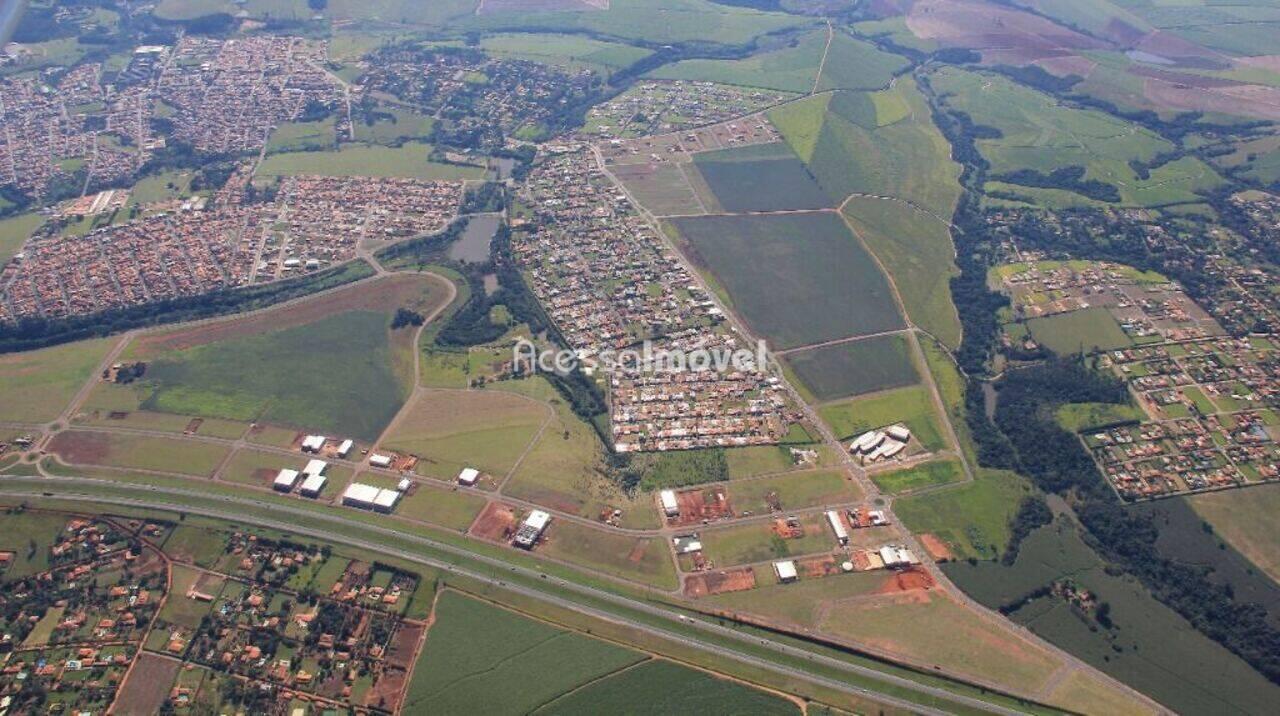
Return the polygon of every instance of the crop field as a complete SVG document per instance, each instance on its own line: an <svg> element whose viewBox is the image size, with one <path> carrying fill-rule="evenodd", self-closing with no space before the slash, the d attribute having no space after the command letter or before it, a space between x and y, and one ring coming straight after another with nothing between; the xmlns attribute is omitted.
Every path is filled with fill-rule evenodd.
<svg viewBox="0 0 1280 716"><path fill-rule="evenodd" d="M830 551L836 547L836 540L821 513L803 517L801 523L804 528L804 536L792 539L784 539L773 532L768 522L759 522L714 529L705 529L699 534L704 547L704 554L717 568L721 568Z"/></svg>
<svg viewBox="0 0 1280 716"><path fill-rule="evenodd" d="M177 439L128 434L114 434L76 430L67 430L56 435L49 445L49 451L57 455L65 462L75 465L90 465L177 473L198 476L210 476L229 451L221 445Z"/></svg>
<svg viewBox="0 0 1280 716"><path fill-rule="evenodd" d="M1096 307L1064 313L1029 319L1026 324L1032 336L1045 347L1060 355L1071 355L1082 351L1107 350L1132 345L1133 341L1123 330L1108 310Z"/></svg>
<svg viewBox="0 0 1280 716"><path fill-rule="evenodd" d="M832 202L814 180L806 168L784 142L748 147L723 149L695 154L693 164L714 195L718 204L728 213L819 209L831 207Z"/></svg>
<svg viewBox="0 0 1280 716"><path fill-rule="evenodd" d="M522 396L492 391L431 391L423 394L384 440L383 445L389 449L418 456L417 471L421 474L447 480L453 480L463 467L472 467L501 479L512 469L541 426L550 416L550 408Z"/></svg>
<svg viewBox="0 0 1280 716"><path fill-rule="evenodd" d="M834 471L806 471L787 475L738 481L730 485L729 492L733 508L740 513L764 514L770 511L770 502L775 501L780 504L783 511L834 504L855 502L860 496L856 484L846 478L842 473Z"/></svg>
<svg viewBox="0 0 1280 716"><path fill-rule="evenodd" d="M551 557L561 559L583 567L626 579L666 589L673 589L679 586L665 539L657 538L640 538L564 520L553 521L537 551Z"/></svg>
<svg viewBox="0 0 1280 716"><path fill-rule="evenodd" d="M92 339L38 350L0 355L0 417L0 421L37 423L53 420L67 407L81 387L93 377L94 372L113 346L114 339Z"/></svg>
<svg viewBox="0 0 1280 716"><path fill-rule="evenodd" d="M431 161L429 157L432 147L422 143L407 143L397 148L369 145L348 145L337 151L309 151L274 154L266 158L259 167L256 175L266 177L317 174L332 176L357 176L411 178L426 180L482 179L487 171L482 166L445 164Z"/></svg>
<svg viewBox="0 0 1280 716"><path fill-rule="evenodd" d="M45 217L33 212L4 219L0 219L0 267L4 266L15 254L19 252L29 236L45 222Z"/></svg>
<svg viewBox="0 0 1280 716"><path fill-rule="evenodd" d="M989 469L980 469L976 471L974 482L947 490L900 498L894 502L895 513L911 531L933 533L948 544L957 556L984 559L996 559L1003 553L1009 541L1009 525L1021 500L1031 490L1024 479L1012 472Z"/></svg>
<svg viewBox="0 0 1280 716"><path fill-rule="evenodd" d="M869 430L901 422L911 429L914 438L929 450L938 450L946 447L939 421L927 388L921 385L893 390L838 403L821 406L819 412L821 416L841 439L853 438Z"/></svg>
<svg viewBox="0 0 1280 716"><path fill-rule="evenodd" d="M775 12L766 12L744 7L713 3L708 0L610 0L607 9L574 12L568 11L555 12L487 11L455 23L461 28L555 32L588 31L617 38L643 40L649 43L665 44L692 41L707 41L726 44L744 43L754 37L804 23L804 19ZM472 0L469 5L473 8L477 4ZM412 2L415 9L420 3Z"/></svg>
<svg viewBox="0 0 1280 716"><path fill-rule="evenodd" d="M465 713L484 702L488 714L525 714L580 686L644 660L646 655L540 622L447 589L439 594L425 645L414 668L403 706L406 713Z"/></svg>
<svg viewBox="0 0 1280 716"><path fill-rule="evenodd" d="M818 90L844 89L857 90L870 90L886 86L895 74L908 67L908 62L902 57L880 51L872 44L852 37L842 31L837 30L832 37L821 76L817 85Z"/></svg>
<svg viewBox="0 0 1280 716"><path fill-rule="evenodd" d="M920 377L914 364L907 339L902 334L889 334L789 353L784 358L788 366L811 395L819 402L824 402L916 384Z"/></svg>
<svg viewBox="0 0 1280 716"><path fill-rule="evenodd" d="M1200 633L1177 614L1153 598L1134 580L1108 575L1101 562L1069 523L1059 522L1036 531L1025 540L1012 567L992 562L955 562L943 567L947 574L976 599L991 607L1010 602L1065 575L1109 605L1112 629L1105 628L1052 595L1036 599L1011 614L1011 618L1034 629L1040 635L1097 668L1144 691L1177 712L1264 713L1280 690L1235 656Z"/></svg>
<svg viewBox="0 0 1280 716"><path fill-rule="evenodd" d="M757 334L769 340L777 350L853 336L894 330L904 327L887 282L861 244L857 242L838 215L828 212L760 216L699 217L672 219L672 223L691 247L696 262L711 271L728 292L733 306Z"/></svg>
<svg viewBox="0 0 1280 716"><path fill-rule="evenodd" d="M624 44L602 41L579 35L510 33L489 35L481 39L480 46L485 52L498 56L574 68L584 66L611 69L627 67L652 54L651 50Z"/></svg>
<svg viewBox="0 0 1280 716"><path fill-rule="evenodd" d="M375 439L403 404L412 380L411 329L389 330L392 311L403 305L428 314L446 296L442 285L416 277L395 277L242 319L234 319L147 336L131 345L126 355L148 362L146 375L132 386L137 409L241 421L261 421L333 433L368 441Z"/></svg>
<svg viewBox="0 0 1280 716"><path fill-rule="evenodd" d="M871 478L882 490L890 494L896 494L963 481L964 473L958 460L939 460L924 463L901 470L873 474Z"/></svg>
<svg viewBox="0 0 1280 716"><path fill-rule="evenodd" d="M1275 516L1280 513L1280 487L1273 485L1263 485L1245 490L1234 490L1196 495L1186 499L1196 513L1213 527L1214 533L1226 541L1276 582L1280 582L1280 535L1275 528Z"/></svg>
<svg viewBox="0 0 1280 716"><path fill-rule="evenodd" d="M799 93L807 93L813 89L827 39L826 30L817 30L801 37L795 46L764 52L741 59L699 59L685 60L659 68L648 76L663 79L697 80Z"/></svg>
<svg viewBox="0 0 1280 716"><path fill-rule="evenodd" d="M908 315L913 323L954 349L959 344L961 331L958 316L952 302L949 281L957 272L954 262L954 248L947 225L935 217L916 210L899 202L853 196L843 208L843 212L856 233L876 256L892 278Z"/></svg>
<svg viewBox="0 0 1280 716"><path fill-rule="evenodd" d="M950 218L959 195L959 165L950 159L950 145L929 119L931 110L910 78L900 78L893 90L894 97L881 99L886 120L899 118L887 126L861 126L869 123L869 109L855 99L819 96L772 110L769 117L829 196L841 201L854 193L887 196L907 201L940 217ZM876 125L880 123L880 109L876 107Z"/></svg>
<svg viewBox="0 0 1280 716"><path fill-rule="evenodd" d="M661 163L640 163L611 166L609 170L643 208L658 216L690 215L705 213L714 207L708 207L692 186L686 173L695 171L688 163L665 162Z"/></svg>
<svg viewBox="0 0 1280 716"><path fill-rule="evenodd" d="M660 659L654 659L615 674L557 699L534 713L562 716L587 716L603 713L624 713L639 716L658 716L678 712L694 712L708 716L728 716L734 714L755 714L766 716L802 713L796 704L787 699L746 685Z"/></svg>

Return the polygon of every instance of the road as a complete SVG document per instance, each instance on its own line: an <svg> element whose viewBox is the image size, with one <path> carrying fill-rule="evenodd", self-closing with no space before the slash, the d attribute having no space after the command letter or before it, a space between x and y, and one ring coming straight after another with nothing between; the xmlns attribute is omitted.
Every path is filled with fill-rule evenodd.
<svg viewBox="0 0 1280 716"><path fill-rule="evenodd" d="M954 702L989 713L1014 715L1022 712L869 668L752 635L713 622L688 618L676 611L488 557L424 537L302 509L275 505L255 500L148 486L129 486L128 490L143 495L139 497L100 497L90 491L77 492L75 488L108 487L123 489L110 481L87 478L7 477L0 487L0 494L26 499L82 500L115 506L170 511L244 523L381 553L458 575L539 600L761 668L919 713L944 714L939 710L765 659L737 649L706 642L700 632L862 677L875 679L897 688L905 688L938 699ZM532 580L664 620L669 627L662 628L537 589L418 552L388 547L384 544L347 535L340 531L315 529L287 519L288 514L394 538ZM228 509L201 507L177 500L183 497L225 503ZM281 519L270 519L235 510L236 506L279 513ZM29 484L30 489L11 489L14 484Z"/></svg>

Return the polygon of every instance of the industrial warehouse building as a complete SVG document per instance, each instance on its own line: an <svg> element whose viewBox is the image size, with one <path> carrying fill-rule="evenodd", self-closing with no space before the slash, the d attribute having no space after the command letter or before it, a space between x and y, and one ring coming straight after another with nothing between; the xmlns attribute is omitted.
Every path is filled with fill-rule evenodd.
<svg viewBox="0 0 1280 716"><path fill-rule="evenodd" d="M471 467L467 467L462 470L457 477L457 482L464 486L474 486L480 475L479 471Z"/></svg>
<svg viewBox="0 0 1280 716"><path fill-rule="evenodd" d="M660 491L660 499L664 514L668 517L674 517L679 515L679 508L676 496L674 490L668 489Z"/></svg>
<svg viewBox="0 0 1280 716"><path fill-rule="evenodd" d="M281 469L278 473L273 483L273 489L282 492L290 492L294 487L300 475L298 471L290 469Z"/></svg>
<svg viewBox="0 0 1280 716"><path fill-rule="evenodd" d="M401 495L400 491L379 488L374 486L361 483L351 483L342 494L342 504L363 509L368 509L384 513L389 513L393 510Z"/></svg>
<svg viewBox="0 0 1280 716"><path fill-rule="evenodd" d="M311 474L306 476L299 490L304 497L315 498L320 495L327 481L326 477L320 474Z"/></svg>
<svg viewBox="0 0 1280 716"><path fill-rule="evenodd" d="M532 510L521 524L514 537L514 544L524 549L531 549L545 530L550 521L551 517L548 513L538 510Z"/></svg>

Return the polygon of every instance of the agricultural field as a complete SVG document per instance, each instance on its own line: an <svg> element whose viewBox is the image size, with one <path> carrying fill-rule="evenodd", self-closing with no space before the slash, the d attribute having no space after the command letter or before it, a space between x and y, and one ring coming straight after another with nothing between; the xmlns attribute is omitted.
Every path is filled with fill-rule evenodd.
<svg viewBox="0 0 1280 716"><path fill-rule="evenodd" d="M816 183L803 164L785 143L768 144L703 152L694 155L693 166L701 176L724 212L733 213L823 209L831 206L831 200Z"/></svg>
<svg viewBox="0 0 1280 716"><path fill-rule="evenodd" d="M908 67L908 62L902 57L880 51L872 44L855 38L837 29L832 35L822 72L816 85L816 90L870 90L886 87L895 75Z"/></svg>
<svg viewBox="0 0 1280 716"><path fill-rule="evenodd" d="M1097 349L1106 350L1131 346L1133 341L1107 309L1097 307L1029 319L1025 323L1033 339L1058 355L1069 355L1081 352L1092 352Z"/></svg>
<svg viewBox="0 0 1280 716"><path fill-rule="evenodd" d="M819 68L827 42L826 30L816 30L796 39L788 46L769 50L741 59L701 59L685 60L664 66L648 75L654 78L704 81L798 93L808 93L815 88Z"/></svg>
<svg viewBox="0 0 1280 716"><path fill-rule="evenodd" d="M946 447L939 420L928 390L924 385L918 385L888 391L840 402L824 405L819 408L819 413L840 439L854 438L866 431L902 422L912 431L914 439L920 442L927 450L938 450Z"/></svg>
<svg viewBox="0 0 1280 716"><path fill-rule="evenodd" d="M888 284L872 259L837 214L825 212L791 214L677 218L671 222L691 249L695 263L710 271L727 292L732 305L757 334L770 341L774 349L786 349L842 338L903 328Z"/></svg>
<svg viewBox="0 0 1280 716"><path fill-rule="evenodd" d="M953 349L959 345L961 331L958 315L952 302L949 280L958 273L954 263L954 248L947 224L937 217L917 210L900 202L854 196L841 209L857 236L863 240L893 280L906 312L912 323Z"/></svg>
<svg viewBox="0 0 1280 716"><path fill-rule="evenodd" d="M258 167L257 176L267 177L301 175L356 176L405 178L435 180L482 179L487 172L484 166L448 164L432 161L430 157L432 146L423 143L411 142L395 148L373 145L347 145L336 151L310 151L279 153L267 157Z"/></svg>
<svg viewBox="0 0 1280 716"><path fill-rule="evenodd" d="M900 470L872 474L871 478L881 490L890 494L901 494L963 481L964 473L961 464L956 460L938 460L924 463Z"/></svg>
<svg viewBox="0 0 1280 716"><path fill-rule="evenodd" d="M231 319L149 335L135 341L126 352L127 359L146 362L146 374L129 386L135 410L243 421L259 421L334 433L368 441L375 440L403 403L412 384L412 327L390 331L391 314L399 307L413 307L425 316L447 296L439 280L405 276L353 287L294 305L273 309L246 319ZM115 392L111 410L128 410L117 386L102 386ZM90 405L104 397L92 395Z"/></svg>
<svg viewBox="0 0 1280 716"><path fill-rule="evenodd" d="M525 60L575 69L582 67L599 70L606 74L610 71L627 67L651 55L651 50L626 44L601 41L586 36L543 33L538 34L506 33L488 35L480 39L480 47L488 54L509 59Z"/></svg>
<svg viewBox="0 0 1280 716"><path fill-rule="evenodd" d="M1280 513L1280 485L1261 485L1247 490L1233 490L1195 495L1184 499L1203 520L1211 526L1215 534L1224 540L1275 581L1280 583L1280 536L1275 528L1275 516Z"/></svg>
<svg viewBox="0 0 1280 716"><path fill-rule="evenodd" d="M73 465L85 465L133 469L207 477L211 475L228 453L228 448L222 445L197 442L178 439L129 434L116 434L78 430L67 430L57 434L49 444L49 451L66 463Z"/></svg>
<svg viewBox="0 0 1280 716"><path fill-rule="evenodd" d="M993 562L953 562L943 569L970 595L991 607L1014 603L1038 588L1055 583L1068 584L1096 595L1096 602L1082 609L1056 593L1033 597L1010 614L1013 619L1095 667L1142 690L1178 712L1264 713L1280 691L1280 687L1271 684L1237 657L1196 631L1190 624L1155 599L1132 579L1108 575L1102 562L1081 539L1072 523L1062 520L1036 531L1025 540L1012 567ZM1106 617L1111 627L1098 622L1096 606L1102 603L1109 605Z"/></svg>
<svg viewBox="0 0 1280 716"><path fill-rule="evenodd" d="M915 533L932 533L944 541L957 556L990 560L997 559L1005 550L1009 541L1009 525L1023 497L1032 489L1023 478L1012 472L989 469L977 469L972 483L950 489L899 498L894 502L894 510L905 526Z"/></svg>
<svg viewBox="0 0 1280 716"><path fill-rule="evenodd" d="M788 353L783 357L788 367L817 402L827 402L858 395L908 386L919 382L920 376L915 366L907 338L901 334L889 334Z"/></svg>
<svg viewBox="0 0 1280 716"><path fill-rule="evenodd" d="M767 716L801 713L796 704L786 698L750 687L744 683L721 678L665 660L653 659L634 667L627 669L557 699L535 713L559 716L588 716L601 713L625 713L640 716L661 716L675 712L692 710L708 716L729 716L735 714L752 714Z"/></svg>
<svg viewBox="0 0 1280 716"><path fill-rule="evenodd" d="M38 350L0 355L0 395L5 396L0 402L0 421L35 423L53 420L67 407L81 387L93 377L95 371L115 344L116 339L92 339Z"/></svg>
<svg viewBox="0 0 1280 716"><path fill-rule="evenodd" d="M690 162L658 162L613 165L608 171L621 183L640 205L657 216L698 215L720 208L707 190L708 196L703 197L691 184L691 175L698 172Z"/></svg>
<svg viewBox="0 0 1280 716"><path fill-rule="evenodd" d="M486 390L482 391L430 391L422 393L410 409L385 437L380 445L387 449L419 457L416 469L419 474L452 481L463 467L471 467L501 479L512 470L541 427L552 416L549 406L519 395Z"/></svg>

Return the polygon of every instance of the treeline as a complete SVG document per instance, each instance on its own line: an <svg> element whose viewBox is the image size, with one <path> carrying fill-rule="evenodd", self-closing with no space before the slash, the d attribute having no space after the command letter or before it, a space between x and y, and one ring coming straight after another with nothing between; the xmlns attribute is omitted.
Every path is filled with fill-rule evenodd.
<svg viewBox="0 0 1280 716"><path fill-rule="evenodd" d="M0 324L0 354L36 349L84 339L99 337L137 328L216 317L259 309L359 280L373 274L372 268L364 261L356 261L312 274L274 283L237 288L223 289L200 295L168 299L147 304L129 306L96 313L55 319L27 318L14 323Z"/></svg>
<svg viewBox="0 0 1280 716"><path fill-rule="evenodd" d="M1060 189L1074 192L1095 200L1114 203L1122 200L1118 190L1114 185L1094 179L1084 180L1085 166L1072 165L1058 168L1046 173L1030 169L1023 169L992 176L992 180L1038 188Z"/></svg>

